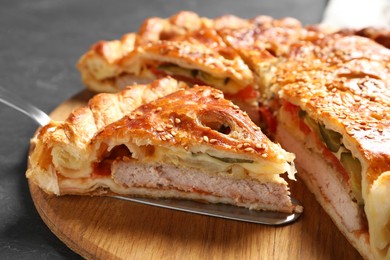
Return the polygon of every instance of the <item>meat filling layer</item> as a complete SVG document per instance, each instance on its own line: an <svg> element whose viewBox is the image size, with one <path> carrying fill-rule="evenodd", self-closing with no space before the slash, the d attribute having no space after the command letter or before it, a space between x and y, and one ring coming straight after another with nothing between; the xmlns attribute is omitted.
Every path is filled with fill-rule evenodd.
<svg viewBox="0 0 390 260"><path fill-rule="evenodd" d="M221 174L210 174L202 172L196 169L188 168L181 169L173 165L163 164L142 164L132 161L115 161L112 166L112 175L114 180L117 184L129 187L141 187L164 190L175 190L192 193L208 195L224 198L230 198L237 205L250 205L249 207L254 209L281 210L291 212L292 207L286 185L282 183L261 182L255 179L239 179Z"/></svg>

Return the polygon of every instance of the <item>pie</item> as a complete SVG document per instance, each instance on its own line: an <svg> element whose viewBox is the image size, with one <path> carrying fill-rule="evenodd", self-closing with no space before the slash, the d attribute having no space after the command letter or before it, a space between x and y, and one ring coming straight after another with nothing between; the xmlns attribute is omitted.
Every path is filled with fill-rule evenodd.
<svg viewBox="0 0 390 260"><path fill-rule="evenodd" d="M259 16L252 19L244 19L230 15L223 16L215 19L204 18L190 12L181 12L169 18L151 18L145 21L138 32L129 34L119 41L100 42L92 47L79 61L78 68L87 87L96 91L117 91L135 79L150 80L168 75L187 83L205 85L221 90L226 98L232 101L248 114L255 123L270 137L281 143L282 147L295 154L299 175L341 231L365 258L390 258L390 207L387 202L390 188L390 69L389 29L367 28L359 30L327 28L321 25L302 26L300 22L292 18L273 19L267 16Z"/></svg>
<svg viewBox="0 0 390 260"><path fill-rule="evenodd" d="M280 176L286 172L289 178L294 179L295 169L293 162L294 155L285 151L278 145L270 141L238 106L225 99L221 91L205 86L195 86L191 88L171 78L164 78L147 85L139 85L131 86L115 94L100 94L89 101L88 107L81 108L72 113L64 122L52 122L40 129L33 141L35 147L30 157L30 166L26 176L48 193L57 195L72 194L118 194L128 196L143 196L192 199L214 203L225 203L257 210L268 210L286 212L300 211L301 207L293 205L290 198L286 180Z"/></svg>

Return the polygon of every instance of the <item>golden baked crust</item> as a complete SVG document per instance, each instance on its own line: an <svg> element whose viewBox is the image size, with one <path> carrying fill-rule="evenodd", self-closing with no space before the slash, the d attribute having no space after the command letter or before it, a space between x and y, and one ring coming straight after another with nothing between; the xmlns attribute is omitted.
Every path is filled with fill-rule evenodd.
<svg viewBox="0 0 390 260"><path fill-rule="evenodd" d="M202 86L196 86L191 89L178 91L144 105L121 119L106 127L93 138L92 142L98 142L102 140L109 140L114 137L120 139L126 138L145 139L152 145L160 145L168 142L170 146L179 146L189 149L201 150L202 145L224 152L244 155L249 159L264 158L268 161L279 163L285 161L285 154L261 132L260 128L251 121L245 112L241 111L236 105L225 99L220 91ZM222 126L228 128L229 133L225 133L218 130Z"/></svg>
<svg viewBox="0 0 390 260"><path fill-rule="evenodd" d="M176 14L166 19L157 17L154 17L146 19L141 26L137 34L136 44L139 45L146 45L144 44L160 41L166 41L177 38L179 36L184 36L190 33L198 30L202 28L212 28L213 21L207 18L199 17L196 13L188 11L181 11Z"/></svg>
<svg viewBox="0 0 390 260"><path fill-rule="evenodd" d="M214 22L209 19L200 17L196 14L191 12L179 12L179 13L167 19L153 18L146 20L137 34L137 46L139 46L140 57L146 65L146 67L153 66L153 62L164 63L172 63L184 68L204 71L217 78L228 78L237 82L237 88L230 88L224 85L218 86L213 86L222 90L226 93L233 94L246 87L253 84L253 76L251 71L243 61L236 51L225 44L223 40L214 28Z"/></svg>
<svg viewBox="0 0 390 260"><path fill-rule="evenodd" d="M63 122L52 122L39 130L37 135L33 140L35 147L31 154L27 176L47 192L59 195L68 194L103 194L108 191L126 195L192 197L191 193L214 202L221 202L258 209L266 209L290 212L295 209L288 196L287 183L279 175L287 172L290 178L294 178L293 155L285 151L278 145L272 143L250 119L248 115L231 102L224 99L222 92L209 87L196 86L191 89L171 78L164 78L153 83L149 86L141 85L130 87L116 94L100 94L91 99L87 106L76 110ZM204 196L194 188L188 190L167 186L162 187L152 181L145 180L146 172L149 168L152 173L166 174L170 171L186 170L194 179L201 174L222 186L216 189L216 195L208 187ZM245 199L241 199L240 184L236 187L238 191L224 188L223 183L234 183L242 179L262 191L264 198L276 197L266 203L256 196ZM133 183L134 171L124 170L130 167L139 174L141 183ZM223 197L227 193L234 197ZM275 190L270 195L269 189Z"/></svg>
<svg viewBox="0 0 390 260"><path fill-rule="evenodd" d="M244 20L230 15L220 17L215 20L215 28L227 44L236 50L249 66L255 73L257 77L257 84L262 95L273 95L271 94L266 94L268 82L271 76L268 76L273 68L272 65L277 63L279 57L289 52L290 46L303 38L308 38L310 33L302 27L299 21L292 18L274 19L268 16L259 16L249 20Z"/></svg>
<svg viewBox="0 0 390 260"><path fill-rule="evenodd" d="M229 49L213 30L205 29L195 34L187 35L185 39L166 41L159 41L142 47L140 57L144 60L157 61L160 63L171 63L187 69L204 71L217 78L234 80L237 84L237 88L229 88L228 84L216 86L218 88L229 94L234 94L238 92L249 85L253 85L253 77L252 73L247 66L235 52L234 50ZM207 44L213 45L215 46L207 46Z"/></svg>
<svg viewBox="0 0 390 260"><path fill-rule="evenodd" d="M243 51L243 53L248 54L248 58L253 55L257 54L259 52L258 56L261 57L274 56L278 57L288 52L290 45L306 35L307 31L302 28L301 24L298 20L291 18L274 19L268 16L260 16L247 20L243 20L237 17L229 16L223 16L215 20L215 27L225 40L240 52ZM268 51L268 55L264 54Z"/></svg>

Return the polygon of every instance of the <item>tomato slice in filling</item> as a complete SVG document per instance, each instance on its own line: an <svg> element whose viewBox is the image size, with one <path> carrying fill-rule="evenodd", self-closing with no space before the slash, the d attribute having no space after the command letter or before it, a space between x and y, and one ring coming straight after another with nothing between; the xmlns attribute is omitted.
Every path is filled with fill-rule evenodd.
<svg viewBox="0 0 390 260"><path fill-rule="evenodd" d="M125 145L121 145L116 147L115 147L109 152L105 152L107 153L103 155L103 157L99 162L95 162L93 165L93 169L92 178L99 178L106 177L111 175L111 166L113 162L117 159L124 158L124 157L131 158L131 153Z"/></svg>
<svg viewBox="0 0 390 260"><path fill-rule="evenodd" d="M347 171L343 166L338 158L329 150L321 139L320 136L307 125L303 118L299 116L300 108L297 106L286 101L284 101L282 105L282 109L290 114L292 118L292 121L308 139L313 137L318 149L322 154L327 161L339 172L343 180L347 182L350 178Z"/></svg>

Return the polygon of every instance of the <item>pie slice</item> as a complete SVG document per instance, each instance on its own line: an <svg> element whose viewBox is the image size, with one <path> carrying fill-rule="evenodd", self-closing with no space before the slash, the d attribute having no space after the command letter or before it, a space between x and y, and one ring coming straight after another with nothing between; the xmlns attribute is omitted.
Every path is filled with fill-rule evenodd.
<svg viewBox="0 0 390 260"><path fill-rule="evenodd" d="M222 90L225 95L242 109L249 113L253 121L258 122L258 93L252 72L234 49L228 46L214 29L212 20L200 17L192 12L181 12L167 19L151 18L146 20L135 37L133 50L125 55L116 55L117 59L112 62L103 55L97 55L105 61L103 67L107 73L103 77L99 77L98 82L93 82L83 77L86 85L94 91L114 91L131 82L132 78L147 80L164 77L168 75L189 84L207 85ZM95 53L96 46L79 60L78 67L83 75L93 74L97 69L89 65L93 56L88 53ZM99 44L110 46L112 42L105 42ZM116 45L119 41L113 41Z"/></svg>
<svg viewBox="0 0 390 260"><path fill-rule="evenodd" d="M78 61L77 66L81 74L82 80L89 90L96 92L117 92L127 86L136 83L149 83L157 77L150 72L141 70L138 57L137 46L163 39L168 39L172 36L182 35L190 31L196 30L202 24L208 23L206 19L200 18L197 14L190 12L181 12L167 19L154 17L146 20L141 27L138 33L130 33L123 35L120 40L100 41L94 44ZM121 60L126 56L126 62Z"/></svg>
<svg viewBox="0 0 390 260"><path fill-rule="evenodd" d="M268 210L286 212L300 211L301 207L295 207L291 202L286 181L280 176L286 172L289 179L294 179L295 169L293 163L294 155L285 151L277 144L271 142L239 107L224 98L222 92L213 88L202 86L187 87L170 78L165 78L148 85L138 85L127 88L117 94L99 94L91 100L88 107L78 109L63 122L53 122L40 129L33 141L35 146L30 156L27 177L48 193L59 195L68 194L119 194L129 196L147 196L161 198L179 198L200 200L212 203L226 203L258 210Z"/></svg>
<svg viewBox="0 0 390 260"><path fill-rule="evenodd" d="M321 37L314 41L301 42L293 47L287 59L279 63L272 85L277 101L281 107L278 113L277 139L284 148L296 154L299 174L341 231L366 259L390 258L390 208L388 203L390 186L390 50L366 38L355 36L347 36L337 33Z"/></svg>

